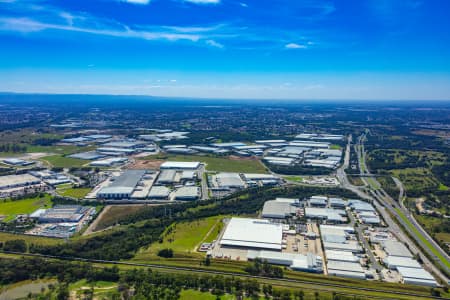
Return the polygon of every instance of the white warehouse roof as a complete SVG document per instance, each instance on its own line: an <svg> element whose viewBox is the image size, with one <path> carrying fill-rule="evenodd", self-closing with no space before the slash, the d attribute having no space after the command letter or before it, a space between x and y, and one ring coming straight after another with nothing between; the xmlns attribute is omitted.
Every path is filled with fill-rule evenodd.
<svg viewBox="0 0 450 300"><path fill-rule="evenodd" d="M360 273L364 273L364 271L362 267L359 263L354 262L336 261L329 261L327 264L328 271L329 270L337 270L353 272Z"/></svg>
<svg viewBox="0 0 450 300"><path fill-rule="evenodd" d="M406 246L402 243L398 241L394 240L387 240L383 242L383 246L384 250L389 256L408 257L412 258L413 256L412 254Z"/></svg>
<svg viewBox="0 0 450 300"><path fill-rule="evenodd" d="M428 281L434 283L436 286L436 282L433 276L428 272L422 268L414 268L402 267L398 267L398 271L399 273L403 278L405 282L409 279L411 280L414 279L423 280Z"/></svg>
<svg viewBox="0 0 450 300"><path fill-rule="evenodd" d="M248 173L244 173L243 176L244 176L246 180L279 180L280 178L274 175L270 174L266 174Z"/></svg>
<svg viewBox="0 0 450 300"><path fill-rule="evenodd" d="M222 172L217 174L214 177L218 186L221 187L234 187L243 188L246 186L245 185L238 173Z"/></svg>
<svg viewBox="0 0 450 300"><path fill-rule="evenodd" d="M329 250L325 250L325 254L328 261L334 260L335 261L357 262L359 261L359 258L356 256L351 252L345 251Z"/></svg>
<svg viewBox="0 0 450 300"><path fill-rule="evenodd" d="M221 246L232 246L254 248L260 249L281 250L282 248L282 225L263 220L246 218L232 218L229 222L220 242Z"/></svg>
<svg viewBox="0 0 450 300"><path fill-rule="evenodd" d="M388 256L384 259L384 261L388 267L392 269L396 269L399 267L417 268L421 268L421 266L417 261L413 259L408 257Z"/></svg>
<svg viewBox="0 0 450 300"><path fill-rule="evenodd" d="M167 161L160 165L161 170L162 169L196 169L200 166L200 162L179 162L171 161Z"/></svg>

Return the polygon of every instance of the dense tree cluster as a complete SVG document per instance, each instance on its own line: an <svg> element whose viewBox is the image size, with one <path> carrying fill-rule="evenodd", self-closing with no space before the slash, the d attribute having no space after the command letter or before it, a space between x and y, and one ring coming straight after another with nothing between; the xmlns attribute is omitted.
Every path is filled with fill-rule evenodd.
<svg viewBox="0 0 450 300"><path fill-rule="evenodd" d="M395 200L397 201L399 196L399 192L400 192L391 176L387 175L388 176L383 176L377 177L377 180L380 184L386 193Z"/></svg>
<svg viewBox="0 0 450 300"><path fill-rule="evenodd" d="M162 273L144 268L121 271L115 266L111 267L95 267L89 264L81 262L60 261L56 260L39 258L30 258L12 259L0 258L0 284L4 285L26 280L33 280L45 278L57 278L59 283L55 285L51 285L48 292L44 292L40 296L30 297L36 299L69 299L69 284L85 278L88 283L100 281L118 282L118 289L108 295L109 299L152 299L157 300L162 299L171 300L180 299L180 292L184 289L196 290L203 292L209 292L218 297L225 294L231 294L238 298L246 297L259 300L262 295L267 299L292 300L306 299L304 290L277 289L268 284L261 284L255 279L243 279L236 277L217 275L206 275L175 273ZM332 300L356 299L358 298L338 295L333 293ZM84 299L93 299L93 289L84 291ZM329 299L329 297L315 292L314 299ZM260 263L262 269L265 263Z"/></svg>
<svg viewBox="0 0 450 300"><path fill-rule="evenodd" d="M450 186L450 157L446 157L448 158L441 164L437 164L432 167L432 171L435 176L444 184L447 186Z"/></svg>
<svg viewBox="0 0 450 300"><path fill-rule="evenodd" d="M328 168L318 167L309 166L305 165L283 166L276 165L272 164L268 164L269 169L273 172L277 174L290 175L326 175L330 174L332 170Z"/></svg>
<svg viewBox="0 0 450 300"><path fill-rule="evenodd" d="M111 281L119 281L119 271L116 266L109 268L94 268L91 264L76 262L62 261L38 258L32 258L10 259L0 258L0 280L0 284L4 285L30 279L38 279L50 276L51 277L57 277L59 281L74 282L81 279L85 279L89 281L96 281L100 280Z"/></svg>
<svg viewBox="0 0 450 300"><path fill-rule="evenodd" d="M267 277L282 278L283 276L283 270L281 267L270 265L267 261L267 260L262 261L259 259L255 259L252 265L246 266L245 271L252 275L263 276Z"/></svg>
<svg viewBox="0 0 450 300"><path fill-rule="evenodd" d="M381 150L377 149L378 150L371 151L368 156L367 162L370 169L375 171L382 170L402 169L407 168L415 168L420 167L424 168L428 166L429 161L426 157L410 151L398 149L393 150L389 149L385 149Z"/></svg>
<svg viewBox="0 0 450 300"><path fill-rule="evenodd" d="M169 248L165 248L160 250L159 250L157 254L158 256L166 258L172 258L173 256L173 250Z"/></svg>
<svg viewBox="0 0 450 300"><path fill-rule="evenodd" d="M43 138L38 138L34 140L33 140L32 144L34 145L43 146L50 146L54 144L55 143L60 142L60 138L55 138L41 137Z"/></svg>
<svg viewBox="0 0 450 300"><path fill-rule="evenodd" d="M154 220L146 221L143 225L129 226L121 230L116 230L108 234L96 236L88 239L72 240L65 244L49 245L45 245L31 244L29 248L29 252L68 257L75 257L90 258L108 260L113 260L128 259L132 258L137 250L142 247L158 240L164 229L170 223L166 220Z"/></svg>
<svg viewBox="0 0 450 300"><path fill-rule="evenodd" d="M21 252L23 253L27 251L27 245L25 241L20 239L16 239L18 240L8 240L5 242L4 243L1 248L5 251L17 252Z"/></svg>
<svg viewBox="0 0 450 300"><path fill-rule="evenodd" d="M6 152L21 153L26 151L27 147L22 145L16 144L1 144L0 147L0 152Z"/></svg>

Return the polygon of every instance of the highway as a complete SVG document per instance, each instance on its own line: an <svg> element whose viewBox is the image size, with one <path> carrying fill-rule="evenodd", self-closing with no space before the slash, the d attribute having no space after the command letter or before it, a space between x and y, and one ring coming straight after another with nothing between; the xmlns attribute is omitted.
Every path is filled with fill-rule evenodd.
<svg viewBox="0 0 450 300"><path fill-rule="evenodd" d="M423 244L419 238L409 227L394 208L399 208L408 219L423 236L445 257L449 260L448 255L439 246L417 222L411 215L409 211L402 205L397 205L395 201L383 190L376 179L367 168L365 159L364 146L365 133L357 138L358 159L359 159L360 171L366 177L360 177L366 185L365 188L369 190L370 195L365 192L361 189L349 183L345 173L345 163L348 163L349 158L350 140L345 154L344 165L337 170L338 178L344 188L348 189L354 192L363 199L370 200L381 214L387 225L400 241L405 242L413 253L423 253L410 238L391 217L391 214L401 224L416 241L419 245ZM444 282L448 283L448 277L436 267L435 262L448 271L450 271L433 253L430 248L422 246L433 259L434 263L425 255L420 255L426 268L430 270L434 273ZM369 183L368 178L379 185L375 190ZM404 191L402 186L399 197L403 198Z"/></svg>
<svg viewBox="0 0 450 300"><path fill-rule="evenodd" d="M182 267L171 266L152 264L138 263L118 261L91 259L72 257L58 256L29 253L24 253L8 251L1 251L1 253L8 254L32 257L38 257L62 260L86 262L98 264L109 264L129 266L144 267L167 270L189 272L216 275L230 276L254 279L258 279L264 281L268 281L276 285L283 285L283 283L290 283L310 286L309 289L318 290L322 290L320 289L330 292L335 291L329 288L339 288L387 294L383 296L375 297L367 295L364 296L370 298L389 299L399 299L389 296L390 295L407 296L414 297L413 299L444 299L446 298L400 291L402 290L386 290L375 288L370 288L358 287L335 283L321 282L306 280L283 278L273 278L261 276L248 275L236 272L229 272L210 270ZM351 296L352 295L361 297L361 294L350 294L346 292L345 295Z"/></svg>
<svg viewBox="0 0 450 300"><path fill-rule="evenodd" d="M198 173L198 179L200 179L201 185L201 199L203 200L207 200L209 197L207 181L205 178L204 173L205 175L205 165L203 164L201 164Z"/></svg>

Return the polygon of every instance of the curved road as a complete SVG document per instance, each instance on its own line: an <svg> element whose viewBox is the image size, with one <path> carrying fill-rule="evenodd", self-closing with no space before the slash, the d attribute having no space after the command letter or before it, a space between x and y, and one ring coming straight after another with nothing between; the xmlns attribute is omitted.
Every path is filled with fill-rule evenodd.
<svg viewBox="0 0 450 300"><path fill-rule="evenodd" d="M344 188L348 189L354 192L359 196L364 199L372 201L389 227L401 241L405 242L413 253L423 253L409 237L392 218L391 215L401 224L416 241L419 245L423 243L409 227L394 208L399 208L401 211L415 227L448 261L449 257L417 222L406 208L401 205L397 205L395 201L380 187L376 189L370 188L370 196L357 187L350 184L346 178L345 169L343 165L338 172L338 177ZM449 272L450 270L445 266L443 262L436 257L428 247L423 247L428 254L433 258L434 264L426 255L421 255L424 265L439 277L443 282L448 283L448 278L434 263L438 264ZM369 183L365 181L369 178L375 182L378 182L367 169L365 159L365 153L358 153L358 158L362 167L363 173L366 177L361 178L365 182L367 187L371 187ZM359 149L364 152L364 146L363 142L365 137L365 133L358 137L357 141ZM350 141L346 149L350 150ZM403 193L400 193L399 197L403 197ZM346 156L349 155L349 151L346 151ZM346 157L344 162L348 161Z"/></svg>

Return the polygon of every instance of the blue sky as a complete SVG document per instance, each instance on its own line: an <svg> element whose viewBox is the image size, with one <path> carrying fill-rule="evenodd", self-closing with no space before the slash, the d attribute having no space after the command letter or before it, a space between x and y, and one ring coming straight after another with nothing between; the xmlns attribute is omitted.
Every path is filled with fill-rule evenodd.
<svg viewBox="0 0 450 300"><path fill-rule="evenodd" d="M127 94L167 96L237 98L341 99L450 99L450 1L424 0L316 0L87 0L50 1L44 0L0 0L0 91L60 93Z"/></svg>

